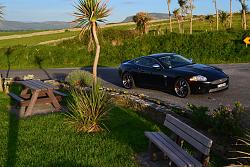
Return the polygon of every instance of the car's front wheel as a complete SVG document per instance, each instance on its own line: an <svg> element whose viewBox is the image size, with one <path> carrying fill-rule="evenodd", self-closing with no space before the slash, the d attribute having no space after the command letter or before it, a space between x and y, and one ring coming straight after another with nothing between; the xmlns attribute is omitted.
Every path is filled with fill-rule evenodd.
<svg viewBox="0 0 250 167"><path fill-rule="evenodd" d="M133 77L130 73L124 73L122 77L122 81L123 85L126 89L132 89L135 85Z"/></svg>
<svg viewBox="0 0 250 167"><path fill-rule="evenodd" d="M174 86L174 90L177 96L183 98L187 97L190 93L191 91L190 92L190 87L188 83L185 79L182 78L178 78L180 79L177 79Z"/></svg>

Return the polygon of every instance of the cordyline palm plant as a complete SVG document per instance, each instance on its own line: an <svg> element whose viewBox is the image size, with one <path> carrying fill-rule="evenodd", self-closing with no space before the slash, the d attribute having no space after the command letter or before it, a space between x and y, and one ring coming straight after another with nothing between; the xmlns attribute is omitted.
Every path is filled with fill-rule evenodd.
<svg viewBox="0 0 250 167"><path fill-rule="evenodd" d="M147 33L148 29L148 23L151 19L151 18L148 13L142 12L137 13L133 18L134 23L135 22L137 26L137 30L143 34Z"/></svg>
<svg viewBox="0 0 250 167"><path fill-rule="evenodd" d="M204 18L209 22L210 26L210 30L212 31L213 30L214 16L212 15L208 15Z"/></svg>
<svg viewBox="0 0 250 167"><path fill-rule="evenodd" d="M219 13L217 7L217 2L218 1L214 0L213 1L215 7L216 13L216 28L218 32L219 29Z"/></svg>
<svg viewBox="0 0 250 167"><path fill-rule="evenodd" d="M173 12L174 15L177 20L179 29L179 33L182 33L181 27L181 23L179 22L182 20L182 16L180 14L180 9L175 9Z"/></svg>
<svg viewBox="0 0 250 167"><path fill-rule="evenodd" d="M193 30L193 11L194 7L193 4L193 0L189 0L189 4L190 16L190 34L192 34Z"/></svg>
<svg viewBox="0 0 250 167"><path fill-rule="evenodd" d="M98 132L102 130L105 126L102 121L106 118L107 114L107 113L111 108L111 100L108 96L105 91L101 90L100 90L98 86L94 86L91 90L88 91L74 88L71 89L70 94L71 95L68 99L68 104L69 112L65 115L67 116L66 121L66 123L72 127L76 128L77 132Z"/></svg>
<svg viewBox="0 0 250 167"><path fill-rule="evenodd" d="M170 8L171 0L167 0L168 7L169 21L169 27L170 25L169 29L170 27L170 32L172 32L172 22Z"/></svg>
<svg viewBox="0 0 250 167"><path fill-rule="evenodd" d="M181 17L180 18L181 28L182 26L181 30L182 28L182 33L184 33L183 16L184 17L187 13L188 8L187 4L187 0L178 0L179 7L180 5L179 12Z"/></svg>
<svg viewBox="0 0 250 167"><path fill-rule="evenodd" d="M247 30L247 20L246 16L247 10L247 6L246 1L248 0L239 0L240 4L241 2L242 10L242 26L244 30Z"/></svg>
<svg viewBox="0 0 250 167"><path fill-rule="evenodd" d="M107 8L108 1L106 1L102 3L101 0L78 0L78 4L75 7L76 11L74 12L74 16L77 18L72 22L78 23L78 24L82 29L80 34L79 37L82 38L86 31L89 30L90 34L90 40L94 39L95 43L96 51L95 57L93 65L93 77L94 83L92 84L96 85L97 81L97 69L100 53L100 49L101 49L97 34L98 28L98 23L102 23L106 21L105 18L109 16L111 11Z"/></svg>
<svg viewBox="0 0 250 167"><path fill-rule="evenodd" d="M232 0L230 0L230 18L229 27L232 28L232 20L233 16L232 11Z"/></svg>
<svg viewBox="0 0 250 167"><path fill-rule="evenodd" d="M221 24L225 26L226 27L228 20L228 19L230 15L227 14L227 12L220 10L219 12L219 16Z"/></svg>

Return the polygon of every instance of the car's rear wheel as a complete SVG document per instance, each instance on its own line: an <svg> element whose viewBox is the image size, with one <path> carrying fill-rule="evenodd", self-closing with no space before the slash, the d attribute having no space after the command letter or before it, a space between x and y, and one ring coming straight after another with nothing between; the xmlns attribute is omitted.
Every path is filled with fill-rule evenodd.
<svg viewBox="0 0 250 167"><path fill-rule="evenodd" d="M174 86L174 90L177 96L183 98L188 97L186 96L190 95L190 87L188 83L185 79L181 78L180 78L178 79L177 79Z"/></svg>
<svg viewBox="0 0 250 167"><path fill-rule="evenodd" d="M133 77L130 73L124 73L122 77L122 81L123 85L126 89L131 89L135 87L135 85Z"/></svg>

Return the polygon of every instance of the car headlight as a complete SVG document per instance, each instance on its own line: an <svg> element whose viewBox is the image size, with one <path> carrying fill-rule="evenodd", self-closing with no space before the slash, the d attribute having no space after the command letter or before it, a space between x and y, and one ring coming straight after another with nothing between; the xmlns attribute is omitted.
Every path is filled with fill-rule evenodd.
<svg viewBox="0 0 250 167"><path fill-rule="evenodd" d="M194 76L190 78L190 81L207 81L207 78L203 76L199 75L198 76Z"/></svg>

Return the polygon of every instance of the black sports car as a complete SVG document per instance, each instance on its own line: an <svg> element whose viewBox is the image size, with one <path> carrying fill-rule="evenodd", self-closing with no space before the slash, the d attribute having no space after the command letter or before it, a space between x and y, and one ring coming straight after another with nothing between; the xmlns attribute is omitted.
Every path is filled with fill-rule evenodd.
<svg viewBox="0 0 250 167"><path fill-rule="evenodd" d="M123 86L128 89L132 88L136 85L155 87L166 89L174 92L178 96L183 98L187 96L191 93L202 93L219 91L228 88L229 84L229 77L220 69L216 67L207 65L193 63L193 61L183 57L183 56L173 53L161 53L142 57L131 60L125 61L120 65L119 70L119 74L122 79Z"/></svg>

